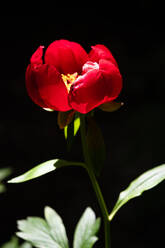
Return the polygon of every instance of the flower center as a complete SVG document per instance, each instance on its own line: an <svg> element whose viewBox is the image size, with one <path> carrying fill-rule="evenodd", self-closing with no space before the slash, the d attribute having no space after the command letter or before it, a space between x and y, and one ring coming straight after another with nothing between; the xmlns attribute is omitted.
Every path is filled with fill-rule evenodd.
<svg viewBox="0 0 165 248"><path fill-rule="evenodd" d="M61 74L63 81L68 91L69 94L70 88L71 86L78 76L78 73L76 72L72 74L66 74L68 75Z"/></svg>

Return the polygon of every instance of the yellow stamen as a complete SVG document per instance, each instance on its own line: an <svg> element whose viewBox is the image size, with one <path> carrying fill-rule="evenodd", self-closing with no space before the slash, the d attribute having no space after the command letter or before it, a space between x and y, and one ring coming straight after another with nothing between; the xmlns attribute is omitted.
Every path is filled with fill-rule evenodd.
<svg viewBox="0 0 165 248"><path fill-rule="evenodd" d="M77 71L76 73L72 74L66 74L68 75L61 74L63 81L68 91L69 94L70 88L72 84L76 79L78 75Z"/></svg>

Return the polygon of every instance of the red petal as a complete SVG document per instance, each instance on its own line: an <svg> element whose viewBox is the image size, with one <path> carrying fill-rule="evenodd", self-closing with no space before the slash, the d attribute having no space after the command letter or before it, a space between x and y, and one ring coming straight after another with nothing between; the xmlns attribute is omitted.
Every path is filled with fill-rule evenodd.
<svg viewBox="0 0 165 248"><path fill-rule="evenodd" d="M28 65L26 72L26 85L27 91L32 100L38 105L42 107L43 108L48 108L47 104L44 102L39 93L38 88L36 81L36 76L32 69L32 66L30 65Z"/></svg>
<svg viewBox="0 0 165 248"><path fill-rule="evenodd" d="M109 49L106 46L102 45L99 44L91 47L92 49L89 54L89 58L91 61L99 63L100 58L101 59L105 59L111 61L114 65L118 66L117 63Z"/></svg>
<svg viewBox="0 0 165 248"><path fill-rule="evenodd" d="M83 64L88 60L88 56L86 52L78 43L72 42L65 40L57 40L50 44L46 51L45 56L45 63L52 65L54 65L60 73L67 74L71 74L75 72L81 73Z"/></svg>
<svg viewBox="0 0 165 248"><path fill-rule="evenodd" d="M31 64L35 65L39 65L43 63L42 58L43 54L43 50L44 46L39 46L39 48L35 51L30 60Z"/></svg>
<svg viewBox="0 0 165 248"><path fill-rule="evenodd" d="M70 91L69 96L69 102L72 107L72 108L81 113L87 113L96 107L106 102L108 102L114 100L119 94L121 90L122 86L122 78L118 68L111 62L106 60L100 60L99 64L99 68L96 68L96 63L93 63L93 69L91 69L91 61L89 64L89 70L87 70L87 66L84 66L86 71L87 72L83 75L77 78L77 79L73 84Z"/></svg>
<svg viewBox="0 0 165 248"><path fill-rule="evenodd" d="M69 105L68 104L68 93L65 85L58 71L52 66L50 66L45 64L39 66L29 65L26 72L26 84L27 90L29 95L35 103L42 107L47 108L48 108L60 111L67 111L71 109Z"/></svg>

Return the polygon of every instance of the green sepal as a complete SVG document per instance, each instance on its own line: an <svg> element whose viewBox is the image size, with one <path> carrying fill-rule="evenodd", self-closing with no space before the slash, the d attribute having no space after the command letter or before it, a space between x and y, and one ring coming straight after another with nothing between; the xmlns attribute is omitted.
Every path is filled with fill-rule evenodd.
<svg viewBox="0 0 165 248"><path fill-rule="evenodd" d="M67 148L68 152L70 151L74 141L74 137L75 137L80 127L80 119L77 113L76 112L74 120L68 125L64 127L64 136L66 140L67 144Z"/></svg>
<svg viewBox="0 0 165 248"><path fill-rule="evenodd" d="M72 121L69 125L65 126L64 131L64 135L66 140L67 150L69 152L70 152L73 144L74 138L74 124Z"/></svg>
<svg viewBox="0 0 165 248"><path fill-rule="evenodd" d="M99 107L102 111L109 112L114 112L121 108L124 104L123 102L119 102L111 101L112 102L107 102L99 106Z"/></svg>
<svg viewBox="0 0 165 248"><path fill-rule="evenodd" d="M80 127L80 119L78 115L79 114L75 114L75 118L73 122L73 133L72 131L73 136L77 136L76 135ZM64 135L65 139L68 139L69 138L68 133L68 126L70 125L68 125L64 127Z"/></svg>

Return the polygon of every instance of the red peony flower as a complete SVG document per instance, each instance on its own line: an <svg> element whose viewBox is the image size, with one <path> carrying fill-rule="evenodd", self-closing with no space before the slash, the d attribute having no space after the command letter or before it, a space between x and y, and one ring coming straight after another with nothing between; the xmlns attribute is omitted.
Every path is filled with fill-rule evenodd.
<svg viewBox="0 0 165 248"><path fill-rule="evenodd" d="M110 51L103 45L97 45L93 46L89 54L77 43L64 40L57 40L50 44L45 53L44 58L44 64L42 59L43 55L43 46L40 46L32 56L26 72L26 86L29 95L35 103L44 108L48 108L59 111L67 111L72 109L81 113L87 113L101 104L113 101L120 93L122 86L122 78L118 68L118 66Z"/></svg>

